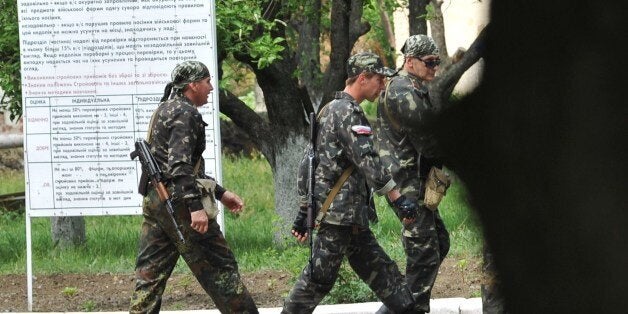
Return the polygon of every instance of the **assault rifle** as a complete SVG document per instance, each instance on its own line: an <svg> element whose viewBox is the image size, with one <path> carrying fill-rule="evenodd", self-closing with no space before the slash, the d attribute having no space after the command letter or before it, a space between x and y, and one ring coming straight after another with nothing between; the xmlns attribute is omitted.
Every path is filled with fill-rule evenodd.
<svg viewBox="0 0 628 314"><path fill-rule="evenodd" d="M316 202L314 196L314 192L315 180L314 173L316 166L316 155L315 157L316 149L316 116L314 112L311 112L309 117L310 121L310 143L307 156L308 160L308 177L307 212L307 222L306 220L307 231L309 238L310 253L309 260L310 274L313 274L313 237L314 221L316 213Z"/></svg>
<svg viewBox="0 0 628 314"><path fill-rule="evenodd" d="M149 145L144 139L138 139L135 143L135 151L131 152L130 155L131 161L138 157L141 164L143 173L142 177L144 178L147 173L151 183L157 192L159 197L162 202L165 202L168 212L179 238L182 243L186 243L183 236L174 217L174 208L169 194L163 182L163 174L150 150ZM139 193L145 195L142 190ZM144 184L139 184L144 186Z"/></svg>

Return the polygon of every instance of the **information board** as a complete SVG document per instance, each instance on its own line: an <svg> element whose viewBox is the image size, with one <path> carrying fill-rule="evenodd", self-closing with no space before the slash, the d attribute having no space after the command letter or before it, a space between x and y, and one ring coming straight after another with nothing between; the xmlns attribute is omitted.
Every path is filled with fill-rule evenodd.
<svg viewBox="0 0 628 314"><path fill-rule="evenodd" d="M129 155L137 139L146 137L148 122L162 95L164 87L170 80L170 73L177 63L187 60L200 60L208 66L212 74L212 85L217 88L214 7L213 1L191 0L65 0L59 1L24 0L18 1L25 144L26 200L27 215L31 217L141 214L141 196L136 192L141 170L139 161L131 161ZM207 124L206 173L220 180L220 144L217 99L217 89L210 96L208 104L199 108Z"/></svg>

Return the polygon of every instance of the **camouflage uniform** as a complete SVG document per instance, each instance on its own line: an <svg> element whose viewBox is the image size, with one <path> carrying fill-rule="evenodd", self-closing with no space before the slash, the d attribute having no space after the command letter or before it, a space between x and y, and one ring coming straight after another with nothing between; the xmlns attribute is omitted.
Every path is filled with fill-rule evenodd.
<svg viewBox="0 0 628 314"><path fill-rule="evenodd" d="M355 168L334 199L326 215L323 219L314 242L313 255L313 269L311 274L309 267L305 267L298 280L285 301L282 313L311 313L316 306L333 287L344 256L346 256L351 266L358 275L386 305L400 313L406 312L413 308L414 301L394 261L390 259L377 242L368 226L368 186L375 188L377 193L384 194L393 189L395 184L389 174L381 165L379 158L373 148L370 126L359 104L346 92L337 92L333 101L326 105L319 116L319 129L316 143L318 163L315 173L316 182L314 192L317 203L317 209L321 207L328 194L345 169L354 164ZM307 184L307 173L301 165L299 176L299 192L303 193ZM349 65L360 64L355 58L349 60ZM300 201L304 202L304 195L300 194ZM372 68L367 71L375 72Z"/></svg>
<svg viewBox="0 0 628 314"><path fill-rule="evenodd" d="M207 233L202 234L191 228L190 212L203 209L193 173L196 162L201 159L201 167L199 174L204 177L204 168L202 154L205 148L205 123L195 106L181 93L181 89L174 89L179 92L175 97L162 103L156 110L151 137L151 150L166 178L167 187L172 196L175 218L184 237L185 243L180 242L165 206L160 200L154 188L150 187L143 203L143 220L138 257L136 263L136 286L131 300L130 313L159 313L163 293L168 279L181 255L203 288L209 294L221 313L258 313L256 307L240 277L236 261L215 220L209 220ZM174 68L173 77L174 87L182 81L176 77L174 72L181 74L181 70L190 70ZM217 200L224 191L219 185L216 191Z"/></svg>
<svg viewBox="0 0 628 314"><path fill-rule="evenodd" d="M423 205L425 179L432 166L443 167L434 137L424 131L423 127L430 114L431 107L427 93L420 79L404 70L401 71L389 81L386 92L380 97L377 114L377 128L375 145L384 166L390 171L402 194L412 198L420 204L417 218L413 223L403 226L402 241L407 256L406 279L409 287L422 310L429 312L429 303L432 287L434 283L441 263L449 251L449 236L438 210L432 211ZM407 54L419 53L422 49L425 55L439 53L430 38L426 43L424 35L415 35L410 38L402 50ZM386 313L385 309L378 313Z"/></svg>

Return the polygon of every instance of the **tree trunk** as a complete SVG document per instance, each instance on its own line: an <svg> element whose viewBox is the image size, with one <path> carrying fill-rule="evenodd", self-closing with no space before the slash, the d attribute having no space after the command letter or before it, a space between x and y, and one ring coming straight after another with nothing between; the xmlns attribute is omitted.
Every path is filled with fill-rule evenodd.
<svg viewBox="0 0 628 314"><path fill-rule="evenodd" d="M434 12L435 16L430 19L431 35L439 49L439 56L444 66L448 65L450 62L448 51L445 38L445 29L443 16L441 8L443 0L430 0L434 8Z"/></svg>
<svg viewBox="0 0 628 314"><path fill-rule="evenodd" d="M428 88L430 97L430 101L436 113L441 112L449 108L451 104L448 100L455 85L463 74L485 54L488 29L491 25L487 25L480 33L460 60L448 67L444 73L428 83Z"/></svg>
<svg viewBox="0 0 628 314"><path fill-rule="evenodd" d="M275 243L281 246L286 243L285 239L290 237L290 230L294 219L298 211L298 201L296 189L297 183L297 170L302 157L304 149L308 143L308 139L302 135L292 133L288 135L285 143L279 145L275 155L277 162L273 169L275 196L275 206L277 214L283 219L275 221L275 227L277 231L274 236Z"/></svg>
<svg viewBox="0 0 628 314"><path fill-rule="evenodd" d="M222 91L220 98L220 105L221 111L231 117L234 123L250 136L269 163L273 174L275 190L275 210L280 218L275 222L276 230L274 237L275 243L279 246L285 245L285 240L289 234L291 224L297 212L297 205L296 178L298 166L304 148L307 142L304 135L300 135L286 126L277 124L270 124L262 119L243 103L234 95L227 91ZM294 123L304 123L299 119L294 119ZM268 89L267 82L260 84ZM282 89L278 83L274 88ZM267 107L272 105L267 102Z"/></svg>
<svg viewBox="0 0 628 314"><path fill-rule="evenodd" d="M370 30L370 24L361 22L363 3L361 0L343 0L341 1L333 1L331 11L331 25L330 34L331 48L330 61L327 69L324 75L323 100L322 105L334 99L333 98L334 92L344 88L344 82L347 77L346 70L346 62L350 55L356 41L361 36Z"/></svg>
<svg viewBox="0 0 628 314"><path fill-rule="evenodd" d="M301 75L300 76L300 83L305 86L309 95L311 103L316 107L322 100L322 76L320 68L320 22L321 0L311 0L311 6L305 6L302 19L296 27L299 31L299 37L296 57Z"/></svg>
<svg viewBox="0 0 628 314"><path fill-rule="evenodd" d="M408 7L409 35L416 35L420 34L427 35L427 23L425 17L427 13L426 8L429 0L408 0Z"/></svg>
<svg viewBox="0 0 628 314"><path fill-rule="evenodd" d="M395 58L396 54L395 49L396 41L392 23L391 23L389 15L387 11L383 0L377 0L377 4L381 23L385 33L388 46L385 50L386 52L384 58L386 58L386 62L388 66L394 68L395 62Z"/></svg>
<svg viewBox="0 0 628 314"><path fill-rule="evenodd" d="M51 230L53 245L61 248L77 246L84 244L86 242L85 225L84 217L80 216L74 217L51 217Z"/></svg>
<svg viewBox="0 0 628 314"><path fill-rule="evenodd" d="M395 47L395 36L390 18L386 10L383 0L379 0L377 1L378 7L378 9L383 29L384 29L388 43L391 47Z"/></svg>
<svg viewBox="0 0 628 314"><path fill-rule="evenodd" d="M257 147L267 159L273 171L275 186L275 199L276 211L280 218L277 223L278 229L274 239L281 245L297 212L296 173L305 143L306 121L307 114L316 110L321 103L313 103L312 98L316 101L322 97L322 104L332 99L333 92L343 88L346 77L346 62L357 39L371 29L368 23L362 22L363 0L340 0L331 2L331 28L330 35L331 45L330 62L323 77L321 86L316 87L315 81L310 81L310 86L299 82L295 77L299 64L310 63L318 60L318 56L296 55L287 45L282 54L282 58L265 68L259 69L254 59L245 52L232 54L235 59L250 66L255 74L259 85L262 90L268 114L268 120L262 119L229 91L220 91L220 111L226 115L256 143ZM268 21L289 19L275 4L278 2L269 1L274 5L266 11L263 18ZM309 30L301 35L317 37L306 39L312 41L319 41L318 33L312 29L313 25L303 28ZM286 29L279 23L273 32L273 36L286 38ZM314 79L314 73L320 65L309 64L310 78L304 80ZM308 51L313 48L300 42L300 51ZM318 0L306 4L305 15L312 8L306 5L318 5ZM320 23L320 19L300 23ZM308 91L310 87L319 88L319 91ZM227 55L219 53L219 57L223 58Z"/></svg>

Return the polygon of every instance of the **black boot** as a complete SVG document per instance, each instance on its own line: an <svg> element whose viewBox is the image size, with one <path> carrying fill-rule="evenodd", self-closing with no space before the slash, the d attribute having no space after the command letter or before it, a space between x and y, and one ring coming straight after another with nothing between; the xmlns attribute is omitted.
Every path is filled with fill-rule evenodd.
<svg viewBox="0 0 628 314"><path fill-rule="evenodd" d="M377 314L392 314L393 312L389 310L386 306L387 305L382 304L380 308L374 313Z"/></svg>

